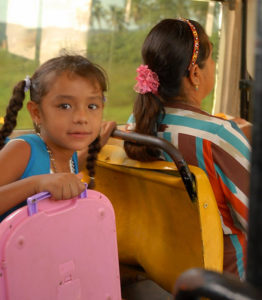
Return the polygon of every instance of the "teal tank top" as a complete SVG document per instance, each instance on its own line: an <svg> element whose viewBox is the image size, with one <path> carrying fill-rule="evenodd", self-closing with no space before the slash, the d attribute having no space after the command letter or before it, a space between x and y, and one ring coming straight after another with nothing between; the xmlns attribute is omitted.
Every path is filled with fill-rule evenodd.
<svg viewBox="0 0 262 300"><path fill-rule="evenodd" d="M18 137L14 138L15 139L24 140L29 144L31 148L31 152L30 156L29 161L25 170L20 179L23 179L33 175L50 174L50 158L45 144L39 136L35 134L28 134L26 135L22 135ZM0 216L0 222L8 215L17 209L27 204L25 200L5 213ZM77 154L75 151L72 157L75 169L75 174L79 173L78 164Z"/></svg>

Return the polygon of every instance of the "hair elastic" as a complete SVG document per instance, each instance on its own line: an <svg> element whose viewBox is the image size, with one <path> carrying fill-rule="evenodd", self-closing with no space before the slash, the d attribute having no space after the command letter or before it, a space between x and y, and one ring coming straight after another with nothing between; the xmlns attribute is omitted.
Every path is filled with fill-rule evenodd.
<svg viewBox="0 0 262 300"><path fill-rule="evenodd" d="M24 78L25 84L24 91L25 93L29 90L31 85L31 81L29 75L27 75L25 79Z"/></svg>
<svg viewBox="0 0 262 300"><path fill-rule="evenodd" d="M194 44L192 57L190 63L188 67L188 69L189 71L191 67L194 66L197 60L199 51L199 40L197 31L195 26L187 19L183 18L180 18L178 19L188 24L192 32L194 40Z"/></svg>
<svg viewBox="0 0 262 300"><path fill-rule="evenodd" d="M138 76L136 78L137 83L134 87L134 89L137 93L144 94L151 92L151 93L156 94L157 94L158 89L159 85L159 79L157 74L150 69L149 69L148 65L140 65L137 69Z"/></svg>

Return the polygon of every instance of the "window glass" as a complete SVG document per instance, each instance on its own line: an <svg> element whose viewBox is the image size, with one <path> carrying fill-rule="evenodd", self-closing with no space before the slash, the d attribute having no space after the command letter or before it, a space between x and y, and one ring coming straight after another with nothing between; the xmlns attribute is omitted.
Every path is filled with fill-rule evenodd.
<svg viewBox="0 0 262 300"><path fill-rule="evenodd" d="M141 63L140 50L144 39L151 27L164 18L170 18L183 17L197 20L204 26L214 45L214 55L216 59L218 50L221 8L219 2L209 1L175 0L23 0L1 0L0 6L0 123L3 122L6 107L12 92L13 86L27 75L32 75L36 67L48 59L59 54L64 51L85 54L93 61L101 65L107 71L110 84L104 116L106 120L115 120L119 123L125 123L131 111L135 97L133 87L135 83L136 69ZM32 123L25 107L19 114L18 123L18 128L32 128ZM203 108L211 113L213 94L203 101Z"/></svg>

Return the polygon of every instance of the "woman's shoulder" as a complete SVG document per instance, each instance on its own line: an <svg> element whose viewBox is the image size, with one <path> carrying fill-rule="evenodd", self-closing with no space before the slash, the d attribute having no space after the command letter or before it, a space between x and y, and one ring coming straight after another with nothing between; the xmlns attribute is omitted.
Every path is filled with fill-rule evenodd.
<svg viewBox="0 0 262 300"><path fill-rule="evenodd" d="M219 116L213 115L201 109L190 106L183 107L182 105L177 107L165 107L165 114L169 119L176 118L180 119L183 124L189 123L194 124L199 124L199 126L205 127L210 130L214 133L219 130L223 128L232 132L233 133L242 133L236 124L230 120L228 120Z"/></svg>
<svg viewBox="0 0 262 300"><path fill-rule="evenodd" d="M167 128L165 131L171 131L177 134L192 136L196 138L206 140L220 147L233 150L234 149L241 153L245 154L246 157L250 151L250 145L248 141L241 130L232 122L219 117L214 116L199 109L168 108L166 110L166 115L163 121Z"/></svg>
<svg viewBox="0 0 262 300"><path fill-rule="evenodd" d="M170 123L175 122L175 124L180 125L187 126L198 129L210 131L210 133L216 133L222 126L228 129L233 126L231 126L230 122L224 119L215 116L205 111L195 107L191 106L180 106L176 107L165 107L165 115L163 121L168 123L170 120Z"/></svg>

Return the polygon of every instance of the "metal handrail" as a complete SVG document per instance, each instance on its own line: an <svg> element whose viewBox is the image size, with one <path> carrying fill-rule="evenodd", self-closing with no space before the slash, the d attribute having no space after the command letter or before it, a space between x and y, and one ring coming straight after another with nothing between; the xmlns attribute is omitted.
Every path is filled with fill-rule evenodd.
<svg viewBox="0 0 262 300"><path fill-rule="evenodd" d="M202 299L202 297L212 300L257 300L262 299L262 295L261 291L250 284L246 282L242 282L235 277L229 274L222 274L212 271L194 268L184 272L180 276L177 280L175 285L174 292L175 300L195 300Z"/></svg>
<svg viewBox="0 0 262 300"><path fill-rule="evenodd" d="M177 168L179 172L189 196L191 201L195 202L197 198L196 182L194 176L189 169L189 168L182 155L175 146L166 140L161 138L148 135L131 132L126 132L121 130L115 129L110 136L122 139L126 141L145 145L150 146L163 150L171 157Z"/></svg>

